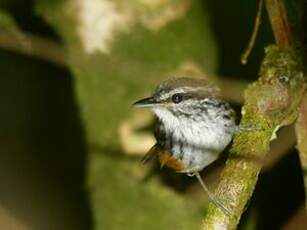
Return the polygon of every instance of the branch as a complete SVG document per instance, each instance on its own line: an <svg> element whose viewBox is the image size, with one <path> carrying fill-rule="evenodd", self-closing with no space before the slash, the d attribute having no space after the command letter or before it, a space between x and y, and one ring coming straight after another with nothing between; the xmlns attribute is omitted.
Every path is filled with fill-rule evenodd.
<svg viewBox="0 0 307 230"><path fill-rule="evenodd" d="M230 151L230 156L222 173L216 196L225 203L228 209L232 210L232 215L226 215L217 207L211 204L210 205L201 229L235 229L246 204L250 198L254 190L264 157L269 150L270 141L274 138L277 130L282 126L291 124L297 116L297 108L301 99L304 89L303 68L298 55L294 50L290 49L284 50L274 46L266 48L266 56L262 64L260 74L258 81L250 85L245 93L245 104L242 110L242 116L241 125L244 127L257 127L252 131L239 132L234 138L233 145Z"/></svg>
<svg viewBox="0 0 307 230"><path fill-rule="evenodd" d="M221 90L222 96L225 100L236 103L241 104L243 103L243 93L246 88L247 88L248 84L248 82L234 79L228 77L224 77L222 78L217 78L218 80L218 85Z"/></svg>
<svg viewBox="0 0 307 230"><path fill-rule="evenodd" d="M66 55L62 46L56 42L49 39L44 38L23 32L18 29L12 28L9 29L0 27L0 48L12 51L26 55L33 56L58 65L63 66L67 65ZM223 77L218 83L221 89L224 98L229 101L240 104L243 103L243 92L249 83L241 81L226 77Z"/></svg>
<svg viewBox="0 0 307 230"><path fill-rule="evenodd" d="M299 153L300 160L303 173L304 182L305 188L305 193L307 198L307 141L306 143L307 137L307 93L305 93L300 106L298 119L296 123L296 130L297 142L297 146ZM307 210L307 199L305 199L305 207Z"/></svg>
<svg viewBox="0 0 307 230"><path fill-rule="evenodd" d="M281 48L286 48L290 47L292 41L292 37L288 20L287 14L283 0L265 0L265 3L268 14L273 31L274 35L277 45Z"/></svg>
<svg viewBox="0 0 307 230"><path fill-rule="evenodd" d="M17 29L9 29L0 27L0 48L12 51L26 55L33 56L58 65L63 66L67 65L66 55L62 46L56 42L49 39L44 38L23 32ZM222 93L224 98L229 101L241 104L243 101L243 91L248 86L247 82L241 81L226 77L224 77L218 83L221 88Z"/></svg>
<svg viewBox="0 0 307 230"><path fill-rule="evenodd" d="M44 38L32 35L19 31L21 30L15 29L1 28L0 26L0 47L7 50L18 52L23 54L40 58L58 65L64 66L67 64L66 57L64 50L59 44L51 40Z"/></svg>
<svg viewBox="0 0 307 230"><path fill-rule="evenodd" d="M297 109L303 94L305 87L303 75L303 66L301 62L301 56L291 46L291 36L285 9L282 0L266 0L266 5L277 45L266 48L266 54L261 66L259 79L255 83L251 84L245 92L245 103L242 109L242 115L241 126L246 127L256 127L251 131L241 132L235 135L229 158L221 175L221 180L218 186L216 196L232 211L232 215L226 215L217 207L210 203L207 214L203 222L202 229L235 229L238 224L245 207L253 192L262 166L263 159L269 150L271 140L275 138L277 130L281 127L293 123L297 115Z"/></svg>
<svg viewBox="0 0 307 230"><path fill-rule="evenodd" d="M276 163L278 161L285 155L295 146L296 142L294 127L295 126L292 125L285 127L281 130L278 133L278 138L270 143L270 150L265 159L263 163L263 166L262 171L267 171L271 169Z"/></svg>

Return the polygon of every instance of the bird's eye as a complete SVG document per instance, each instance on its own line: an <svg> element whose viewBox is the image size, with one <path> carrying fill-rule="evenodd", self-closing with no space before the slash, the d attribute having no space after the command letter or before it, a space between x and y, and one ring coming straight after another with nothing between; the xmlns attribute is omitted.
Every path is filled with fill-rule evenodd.
<svg viewBox="0 0 307 230"><path fill-rule="evenodd" d="M175 93L172 97L172 101L177 104L178 103L180 103L183 99L183 98L182 94L178 93L176 95Z"/></svg>

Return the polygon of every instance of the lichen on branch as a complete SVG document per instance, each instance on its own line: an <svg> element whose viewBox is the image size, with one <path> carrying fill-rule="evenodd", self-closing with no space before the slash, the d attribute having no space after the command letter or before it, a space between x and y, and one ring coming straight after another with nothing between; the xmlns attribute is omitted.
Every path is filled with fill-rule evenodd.
<svg viewBox="0 0 307 230"><path fill-rule="evenodd" d="M217 206L210 204L207 214L203 222L202 229L235 229L243 212L246 205L252 194L256 184L258 176L262 166L261 162L269 150L270 141L275 138L275 133L281 127L293 123L297 115L297 109L305 87L303 73L303 67L301 62L300 55L295 49L281 49L276 46L270 46L265 49L266 54L261 66L259 80L249 86L245 92L245 104L242 110L242 118L240 126L245 127L250 127L249 131L242 131L236 134L234 139L229 158L226 163L226 166L221 176L221 180L218 187L217 195L221 201L225 202L226 206L233 212L231 216L225 215Z"/></svg>

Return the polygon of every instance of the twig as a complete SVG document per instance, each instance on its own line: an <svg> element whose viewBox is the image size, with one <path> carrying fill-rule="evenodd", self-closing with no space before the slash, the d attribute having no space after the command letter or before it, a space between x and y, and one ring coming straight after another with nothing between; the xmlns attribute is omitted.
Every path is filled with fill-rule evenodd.
<svg viewBox="0 0 307 230"><path fill-rule="evenodd" d="M9 29L0 27L0 47L7 50L18 52L23 54L40 58L58 65L64 66L67 65L66 56L63 47L59 44L49 39L44 38L25 33L17 29Z"/></svg>
<svg viewBox="0 0 307 230"><path fill-rule="evenodd" d="M261 20L261 16L263 5L263 0L259 0L258 8L256 17L255 19L253 32L247 47L243 54L242 53L241 62L242 64L246 64L248 60L248 58L250 54L255 43L256 39L259 29Z"/></svg>

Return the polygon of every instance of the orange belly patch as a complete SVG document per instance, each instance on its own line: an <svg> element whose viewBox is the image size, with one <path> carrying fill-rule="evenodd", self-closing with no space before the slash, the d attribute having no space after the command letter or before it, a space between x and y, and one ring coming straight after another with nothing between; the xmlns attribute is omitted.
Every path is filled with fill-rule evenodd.
<svg viewBox="0 0 307 230"><path fill-rule="evenodd" d="M184 166L182 162L178 160L171 156L171 154L166 151L161 151L159 154L159 159L161 166L161 168L165 165L171 168L176 171L180 171L184 170Z"/></svg>

